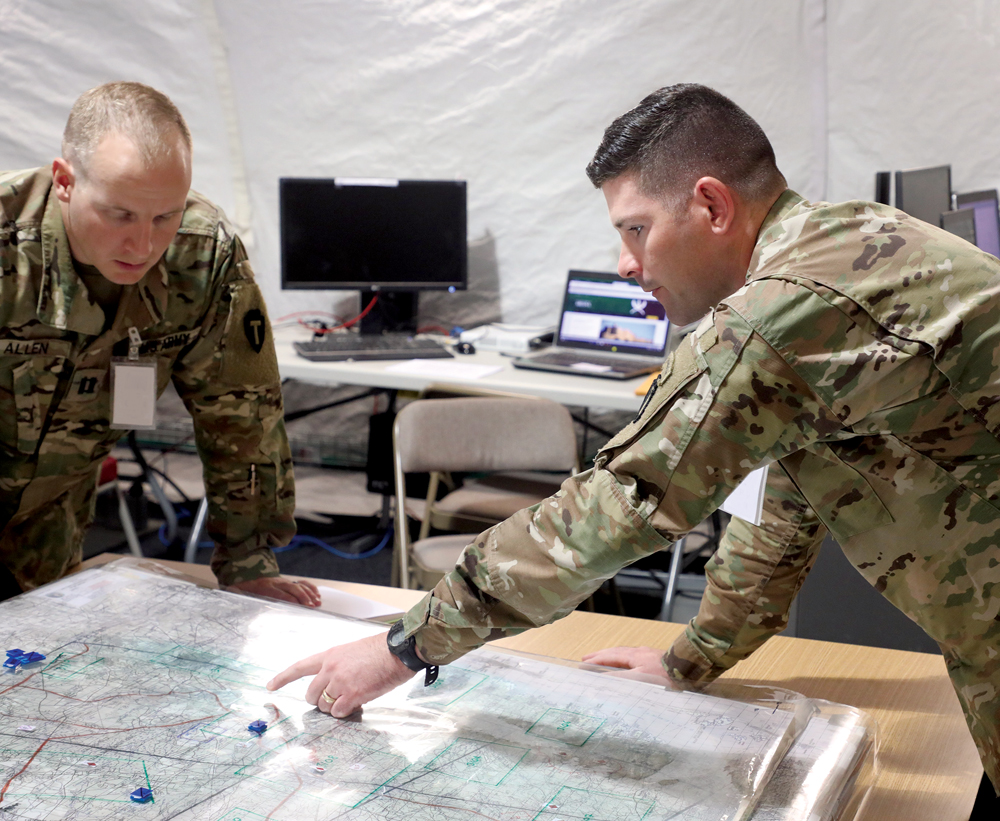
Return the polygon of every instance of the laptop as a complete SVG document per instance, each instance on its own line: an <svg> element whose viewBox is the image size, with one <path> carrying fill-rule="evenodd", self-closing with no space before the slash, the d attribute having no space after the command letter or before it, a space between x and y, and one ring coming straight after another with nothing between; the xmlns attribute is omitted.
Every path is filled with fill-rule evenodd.
<svg viewBox="0 0 1000 821"><path fill-rule="evenodd" d="M568 275L555 345L542 351L514 359L512 364L516 367L614 379L626 379L661 369L665 358L670 324L663 307L632 280L621 279L617 274L571 270Z"/></svg>

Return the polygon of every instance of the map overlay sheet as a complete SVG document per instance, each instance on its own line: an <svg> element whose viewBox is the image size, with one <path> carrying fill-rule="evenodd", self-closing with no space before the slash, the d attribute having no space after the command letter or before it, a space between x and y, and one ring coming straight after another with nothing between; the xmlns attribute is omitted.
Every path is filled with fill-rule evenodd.
<svg viewBox="0 0 1000 821"><path fill-rule="evenodd" d="M296 821L420 819L439 821L733 821L742 817L778 821L810 818L818 801L832 803L839 791L828 773L847 781L867 738L860 722L816 715L802 734L794 730L796 711L779 702L751 704L674 690L484 648L442 669L437 683L425 689L422 676L366 706L363 716L341 721L320 713L303 700L306 681L269 694L263 685L288 664L326 647L383 631L383 627L201 587L119 562L69 578L0 604L0 634L5 648L44 653L46 660L0 672L0 819L207 819L211 821ZM151 801L138 805L129 796L141 786L153 791ZM247 729L257 719L269 725L260 737Z"/></svg>

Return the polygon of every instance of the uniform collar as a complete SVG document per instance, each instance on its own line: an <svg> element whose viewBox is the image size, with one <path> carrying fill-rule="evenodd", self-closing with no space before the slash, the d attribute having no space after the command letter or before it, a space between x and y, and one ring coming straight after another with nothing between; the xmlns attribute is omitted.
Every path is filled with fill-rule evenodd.
<svg viewBox="0 0 1000 821"><path fill-rule="evenodd" d="M764 220L758 232L758 244L769 229L780 222L797 206L805 202L804 198L799 195L791 189L786 189L779 197L772 206Z"/></svg>
<svg viewBox="0 0 1000 821"><path fill-rule="evenodd" d="M805 199L791 189L785 189L772 206L759 228L757 239L747 271L747 282L757 269L761 260L761 256L769 244L779 237L783 231L780 224L787 219L793 211L808 203Z"/></svg>
<svg viewBox="0 0 1000 821"><path fill-rule="evenodd" d="M164 258L161 258L134 288L137 292L144 307L149 316L149 324L156 324L163 320L166 314L168 298L168 273Z"/></svg>
<svg viewBox="0 0 1000 821"><path fill-rule="evenodd" d="M100 306L91 301L85 285L75 269L61 213L59 202L50 189L42 221L42 280L40 284L37 314L39 321L56 328L92 336L101 335L106 318ZM160 322L166 313L168 274L162 258L137 285L124 287L122 295L123 312L120 305L115 325L126 328L132 326L142 328Z"/></svg>

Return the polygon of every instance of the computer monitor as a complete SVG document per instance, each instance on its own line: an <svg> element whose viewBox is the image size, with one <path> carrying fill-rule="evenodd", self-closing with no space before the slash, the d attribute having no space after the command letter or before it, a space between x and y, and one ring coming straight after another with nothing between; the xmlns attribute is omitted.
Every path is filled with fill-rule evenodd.
<svg viewBox="0 0 1000 821"><path fill-rule="evenodd" d="M956 195L956 205L960 208L972 208L975 212L976 243L979 248L995 256L1000 257L1000 210L998 210L998 193L996 189L986 190Z"/></svg>
<svg viewBox="0 0 1000 821"><path fill-rule="evenodd" d="M895 207L916 218L937 226L941 213L951 210L951 172L950 165L897 171L895 177Z"/></svg>
<svg viewBox="0 0 1000 821"><path fill-rule="evenodd" d="M890 193L891 189L891 172L887 171L876 172L874 201L881 204L891 205Z"/></svg>
<svg viewBox="0 0 1000 821"><path fill-rule="evenodd" d="M361 290L363 311L377 294L376 307L360 321L362 333L415 329L417 293L424 290L464 290L467 285L467 221L465 180L413 180L366 178L281 178L279 184L281 271L282 289Z"/></svg>
<svg viewBox="0 0 1000 821"><path fill-rule="evenodd" d="M940 227L960 237L973 245L977 244L977 236L975 220L975 210L971 208L960 208L952 211L943 212L940 216Z"/></svg>

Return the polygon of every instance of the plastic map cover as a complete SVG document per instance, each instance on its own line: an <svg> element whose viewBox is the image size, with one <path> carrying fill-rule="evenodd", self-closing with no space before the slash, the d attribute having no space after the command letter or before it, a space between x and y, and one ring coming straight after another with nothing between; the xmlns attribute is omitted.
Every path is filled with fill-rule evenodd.
<svg viewBox="0 0 1000 821"><path fill-rule="evenodd" d="M274 674L305 655L386 629L293 606L207 589L119 562L66 579L0 604L0 633L6 650L42 653L46 659L0 670L0 819L209 819L213 821L433 819L437 821L615 821L775 819L807 818L817 801L832 802L829 784L803 790L817 761L834 749L842 783L862 742L857 727L817 716L803 725L803 704L749 703L671 690L628 679L483 648L442 669L437 683L425 689L422 676L366 706L362 715L335 720L304 702L305 680L272 694L263 687Z"/></svg>

